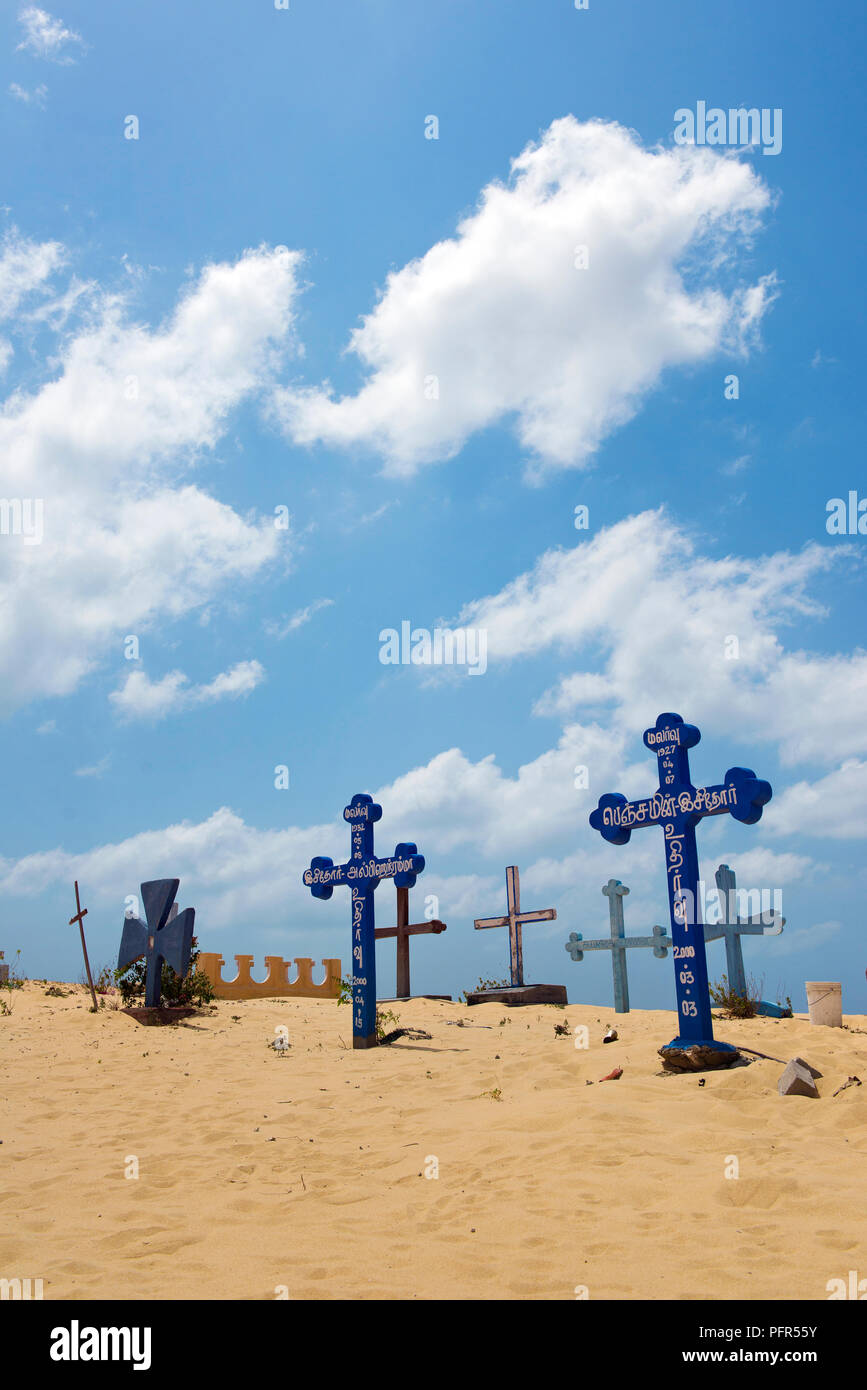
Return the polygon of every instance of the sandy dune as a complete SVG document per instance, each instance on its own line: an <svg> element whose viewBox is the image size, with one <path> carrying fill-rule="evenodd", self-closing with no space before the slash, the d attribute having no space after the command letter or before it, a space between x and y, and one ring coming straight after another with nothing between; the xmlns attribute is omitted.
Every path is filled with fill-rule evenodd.
<svg viewBox="0 0 867 1390"><path fill-rule="evenodd" d="M395 1007L402 1025L428 1029L431 1041L404 1040L372 1052L352 1052L349 1010L327 1001L227 1002L172 1029L144 1027L109 1007L92 1016L84 990L58 1000L33 981L11 995L12 1015L0 1017L0 1216L0 1277L43 1278L45 1298L272 1299L282 1287L291 1298L570 1299L585 1285L591 1299L678 1298L827 1299L827 1281L867 1270L867 1019L846 1015L847 1030L812 1028L804 1018L719 1023L716 1036L787 1060L798 1053L823 1072L819 1100L778 1097L779 1063L766 1060L704 1077L662 1075L656 1049L675 1033L674 1013L637 1011L621 1017L595 1005L514 1009L417 1001ZM590 1026L589 1050L554 1034L561 1023ZM267 1047L279 1024L288 1026L291 1049L283 1058ZM621 1041L602 1046L604 1026L616 1022ZM866 1084L831 1094L852 1073ZM124 1177L132 1156L138 1159L139 1178ZM616 1065L622 1078L597 1084ZM735 1156L740 1177L726 1178Z"/></svg>

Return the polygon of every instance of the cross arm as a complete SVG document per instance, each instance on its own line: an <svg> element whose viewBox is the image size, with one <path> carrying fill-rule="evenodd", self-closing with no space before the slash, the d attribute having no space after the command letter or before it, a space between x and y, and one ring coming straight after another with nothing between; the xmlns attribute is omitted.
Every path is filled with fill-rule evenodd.
<svg viewBox="0 0 867 1390"><path fill-rule="evenodd" d="M341 865L335 866L331 857L318 856L311 859L310 868L304 872L303 879L305 886L309 887L313 896L326 901L331 898L334 886L344 885L349 881L346 875L347 865Z"/></svg>
<svg viewBox="0 0 867 1390"><path fill-rule="evenodd" d="M508 916L503 917L483 919L476 919L474 922L475 929L486 929L490 928L508 926L510 921Z"/></svg>
<svg viewBox="0 0 867 1390"><path fill-rule="evenodd" d="M422 924L414 924L401 928L396 927L380 928L375 928L375 939L391 938L401 935L412 936L429 933L441 933L447 929L447 924L437 919L433 919Z"/></svg>
<svg viewBox="0 0 867 1390"><path fill-rule="evenodd" d="M546 920L554 920L558 917L556 909L545 909L525 912L516 914L514 919L519 923L529 923Z"/></svg>

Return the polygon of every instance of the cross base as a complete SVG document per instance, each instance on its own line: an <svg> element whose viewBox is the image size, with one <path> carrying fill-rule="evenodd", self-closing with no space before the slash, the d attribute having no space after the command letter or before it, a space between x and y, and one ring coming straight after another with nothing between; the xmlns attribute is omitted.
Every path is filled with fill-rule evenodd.
<svg viewBox="0 0 867 1390"><path fill-rule="evenodd" d="M354 1050L363 1049L374 1048L378 1046L378 1040L375 1033L374 1034L365 1036L353 1035L352 1045Z"/></svg>
<svg viewBox="0 0 867 1390"><path fill-rule="evenodd" d="M539 1004L551 1004L566 1005L568 1001L566 987L561 985L520 985L498 989L472 992L466 995L467 1006L489 1002L503 1003L510 1007Z"/></svg>
<svg viewBox="0 0 867 1390"><path fill-rule="evenodd" d="M785 1006L762 1001L758 1001L755 1006L757 1015L775 1018L789 1018L793 1017L793 1011Z"/></svg>
<svg viewBox="0 0 867 1390"><path fill-rule="evenodd" d="M135 1006L119 1010L141 1024L156 1026L171 1025L184 1018L199 1013L198 1008L191 1006Z"/></svg>
<svg viewBox="0 0 867 1390"><path fill-rule="evenodd" d="M378 1000L377 1003L405 1003L410 1002L415 999L425 999L444 1002L453 1002L451 995L431 994L411 995L402 995Z"/></svg>
<svg viewBox="0 0 867 1390"><path fill-rule="evenodd" d="M666 1070L680 1072L693 1072L731 1066L741 1055L735 1046L712 1039L699 1039L679 1037L657 1050Z"/></svg>

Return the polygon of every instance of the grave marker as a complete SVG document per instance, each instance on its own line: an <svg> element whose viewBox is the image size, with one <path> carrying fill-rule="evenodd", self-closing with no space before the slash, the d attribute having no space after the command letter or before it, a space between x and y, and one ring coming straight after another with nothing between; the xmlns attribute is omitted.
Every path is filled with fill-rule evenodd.
<svg viewBox="0 0 867 1390"><path fill-rule="evenodd" d="M410 977L409 939L411 936L431 933L439 934L447 930L447 924L436 918L413 924L409 924L409 888L398 886L396 890L396 926L392 928L376 928L374 934L376 940L396 937L396 990L395 1001L411 998ZM451 996L423 996L424 997L450 1000Z"/></svg>
<svg viewBox="0 0 867 1390"><path fill-rule="evenodd" d="M509 926L510 987L504 990L476 991L466 995L468 1005L486 1001L506 1002L514 1005L530 1003L567 1003L567 994L564 986L544 985L524 985L523 971L522 926L531 923L557 919L556 909L521 911L519 871L517 865L506 868L507 914L500 917L474 920L474 928L480 930Z"/></svg>
<svg viewBox="0 0 867 1390"><path fill-rule="evenodd" d="M397 886L411 888L426 864L414 843L404 842L397 845L392 859L378 859L374 853L374 823L382 817L382 808L367 794L356 794L342 814L351 827L351 859L344 864L335 866L329 857L314 857L302 880L315 897L326 900L332 896L334 886L349 886L351 891L353 980L353 1048L360 1049L376 1046L376 997L374 891L383 878L394 878Z"/></svg>
<svg viewBox="0 0 867 1390"><path fill-rule="evenodd" d="M81 910L78 881L74 883L77 912L69 921L69 926L77 922L79 926L87 979L92 998L94 1012L99 1011L89 963L83 926L83 916L87 914L87 909Z"/></svg>
<svg viewBox="0 0 867 1390"><path fill-rule="evenodd" d="M720 923L704 924L705 943L723 938L725 942L728 986L743 999L748 996L741 940L742 935L779 935L786 921L774 909L746 918L740 918L737 909L736 875L727 864L721 864L714 875L719 892L721 916ZM761 1000L756 1002L756 1012L760 1015L779 1018L790 1016L791 1011L780 1005Z"/></svg>
<svg viewBox="0 0 867 1390"><path fill-rule="evenodd" d="M656 925L652 928L653 936L626 937L624 925L623 898L630 890L618 880L611 878L601 891L609 898L610 938L584 941L581 934L572 932L565 948L570 954L573 961L580 962L585 951L611 950L614 987L615 1012L630 1012L626 949L634 947L652 947L656 957L664 958L668 955L667 946L671 943L663 927Z"/></svg>
<svg viewBox="0 0 867 1390"><path fill-rule="evenodd" d="M744 824L756 824L773 793L769 783L758 779L750 768L729 768L721 785L696 787L691 783L688 750L701 740L699 728L686 724L678 714L664 712L643 736L644 745L658 757L659 789L652 797L631 802L621 794L604 794L588 820L609 844L625 845L635 828L651 825L663 827L680 1033L666 1048L683 1050L699 1046L717 1053L737 1053L735 1047L714 1041L709 998L704 931L698 903L698 859L695 827L704 816L728 813Z"/></svg>
<svg viewBox="0 0 867 1390"><path fill-rule="evenodd" d="M146 916L146 924L133 916L125 919L118 959L118 970L127 967L143 956L147 957L145 1004L146 1008L158 1008L160 1003L162 963L166 963L183 979L189 967L195 914L195 909L189 908L180 913L173 907L179 884L179 879L149 881L141 884L141 894Z"/></svg>

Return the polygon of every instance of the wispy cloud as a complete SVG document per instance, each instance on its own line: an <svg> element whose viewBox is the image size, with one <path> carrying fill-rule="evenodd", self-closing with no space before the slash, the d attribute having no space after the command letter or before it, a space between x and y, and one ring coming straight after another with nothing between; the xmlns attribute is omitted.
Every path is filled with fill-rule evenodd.
<svg viewBox="0 0 867 1390"><path fill-rule="evenodd" d="M15 82L11 82L8 91L13 98L25 104L32 104L44 108L48 89L45 84L40 84L31 92Z"/></svg>
<svg viewBox="0 0 867 1390"><path fill-rule="evenodd" d="M102 777L110 765L110 756L106 754L97 764L76 769L75 775L81 777L98 778Z"/></svg>
<svg viewBox="0 0 867 1390"><path fill-rule="evenodd" d="M309 605L297 611L287 620L281 622L267 621L265 625L265 630L269 635L281 640L291 632L296 630L306 624L318 611L334 605L334 600L329 598L322 598L316 600Z"/></svg>

